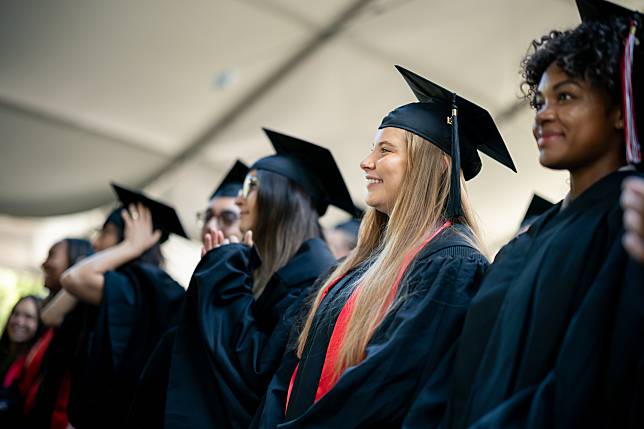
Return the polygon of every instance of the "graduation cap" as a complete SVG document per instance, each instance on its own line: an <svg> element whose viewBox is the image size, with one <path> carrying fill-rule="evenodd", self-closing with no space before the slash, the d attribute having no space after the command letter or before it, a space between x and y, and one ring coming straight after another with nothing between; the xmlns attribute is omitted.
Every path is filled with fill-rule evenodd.
<svg viewBox="0 0 644 429"><path fill-rule="evenodd" d="M629 20L630 26L629 33L626 37L622 54L620 75L622 84L622 107L625 120L624 124L627 161L631 164L641 167L642 161L641 145L639 141L638 132L644 130L644 119L637 120L635 114L636 109L635 104L641 103L644 92L642 87L641 76L644 71L644 50L641 46L637 47L639 43L635 35L642 24L642 16L640 12L629 9L604 0L576 0L578 11L583 22L606 22L614 18L620 17ZM639 106L640 114L644 106ZM632 69L636 69L635 74ZM633 79L634 75L638 79Z"/></svg>
<svg viewBox="0 0 644 429"><path fill-rule="evenodd" d="M354 205L347 187L336 163L330 151L320 146L269 129L263 128L276 151L275 155L262 158L254 163L250 168L270 171L286 177L301 186L311 198L319 215L321 216L326 212L328 205L333 205L349 213L354 215Z"/></svg>
<svg viewBox="0 0 644 429"><path fill-rule="evenodd" d="M248 166L239 160L236 160L234 165L228 172L224 178L213 192L209 199L212 199L216 197L236 197L241 189L245 178L249 170Z"/></svg>
<svg viewBox="0 0 644 429"><path fill-rule="evenodd" d="M451 192L448 204L448 218L457 218L463 215L460 199L460 172L462 168L465 180L469 180L479 174L482 164L477 151L482 152L516 172L516 168L501 136L489 112L481 107L402 67L396 66L419 101L399 107L388 114L383 120L379 128L393 127L409 131L431 142L452 157Z"/></svg>
<svg viewBox="0 0 644 429"><path fill-rule="evenodd" d="M162 236L160 242L164 242L168 237L171 232L188 239L188 237L179 219L175 209L165 204L150 198L137 191L131 190L112 182L111 185L123 207L127 207L131 204L135 204L140 203L147 207L151 212L153 224L153 228L162 231Z"/></svg>
<svg viewBox="0 0 644 429"><path fill-rule="evenodd" d="M555 204L540 196L534 193L533 196L521 223L522 226L529 222L534 218L544 213L548 210L555 205Z"/></svg>

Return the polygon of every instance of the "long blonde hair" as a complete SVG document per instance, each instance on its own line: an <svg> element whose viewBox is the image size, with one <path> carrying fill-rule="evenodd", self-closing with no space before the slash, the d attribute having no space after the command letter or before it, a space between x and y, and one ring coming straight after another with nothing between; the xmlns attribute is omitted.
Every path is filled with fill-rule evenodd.
<svg viewBox="0 0 644 429"><path fill-rule="evenodd" d="M360 227L357 247L352 252L335 270L322 286L314 299L298 341L297 355L301 358L315 314L323 297L323 292L331 281L373 258L373 262L358 281L359 287L335 369L335 376L339 377L346 368L357 364L363 360L366 347L376 329L384 317L405 299L405 293L398 293L393 302L389 299L395 279L405 256L433 233L439 229L446 220L445 215L450 188L451 161L449 157L432 143L412 133L405 131L407 159L400 192L389 217L373 208L368 208ZM471 230L471 241L474 246L481 248L476 222L466 194L464 180L461 173L461 201L464 214L462 223Z"/></svg>

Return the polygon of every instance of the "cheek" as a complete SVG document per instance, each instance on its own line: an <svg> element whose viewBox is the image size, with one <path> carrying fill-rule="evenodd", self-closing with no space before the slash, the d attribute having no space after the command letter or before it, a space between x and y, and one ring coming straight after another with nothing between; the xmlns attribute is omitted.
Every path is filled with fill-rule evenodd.
<svg viewBox="0 0 644 429"><path fill-rule="evenodd" d="M37 321L34 317L33 319L29 319L29 320L26 325L27 325L31 333L34 333L37 329Z"/></svg>
<svg viewBox="0 0 644 429"><path fill-rule="evenodd" d="M388 182L391 188L396 190L400 188L404 175L404 171L405 165L404 160L400 158L392 159L387 163Z"/></svg>

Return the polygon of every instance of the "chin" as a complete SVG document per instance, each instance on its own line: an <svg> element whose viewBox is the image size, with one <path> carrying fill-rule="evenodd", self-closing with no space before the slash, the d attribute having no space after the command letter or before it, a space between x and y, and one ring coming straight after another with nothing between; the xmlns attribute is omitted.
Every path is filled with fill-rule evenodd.
<svg viewBox="0 0 644 429"><path fill-rule="evenodd" d="M547 168L555 170L562 170L568 168L568 164L561 159L561 157L555 156L544 152L540 152L539 161L541 165Z"/></svg>

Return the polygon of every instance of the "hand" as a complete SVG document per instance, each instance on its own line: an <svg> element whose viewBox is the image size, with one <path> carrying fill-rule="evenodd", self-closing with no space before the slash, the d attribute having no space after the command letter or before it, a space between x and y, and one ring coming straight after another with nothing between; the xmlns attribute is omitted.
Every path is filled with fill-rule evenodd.
<svg viewBox="0 0 644 429"><path fill-rule="evenodd" d="M210 229L204 236L203 246L201 252L201 257L202 257L211 250L220 246L232 243L239 243L239 239L235 236L225 237L222 231L213 229ZM244 235L242 242L244 244L253 247L252 231L247 231Z"/></svg>
<svg viewBox="0 0 644 429"><path fill-rule="evenodd" d="M121 212L125 224L124 235L124 242L128 244L137 255L140 255L153 246L159 241L161 234L160 230L153 231L153 226L152 217L149 209L138 202L136 205L132 204Z"/></svg>
<svg viewBox="0 0 644 429"><path fill-rule="evenodd" d="M621 203L624 210L623 221L625 229L625 233L623 239L623 244L625 248L631 256L631 257L640 262L644 262L644 179L640 178L630 178L624 181L623 190L621 197Z"/></svg>

